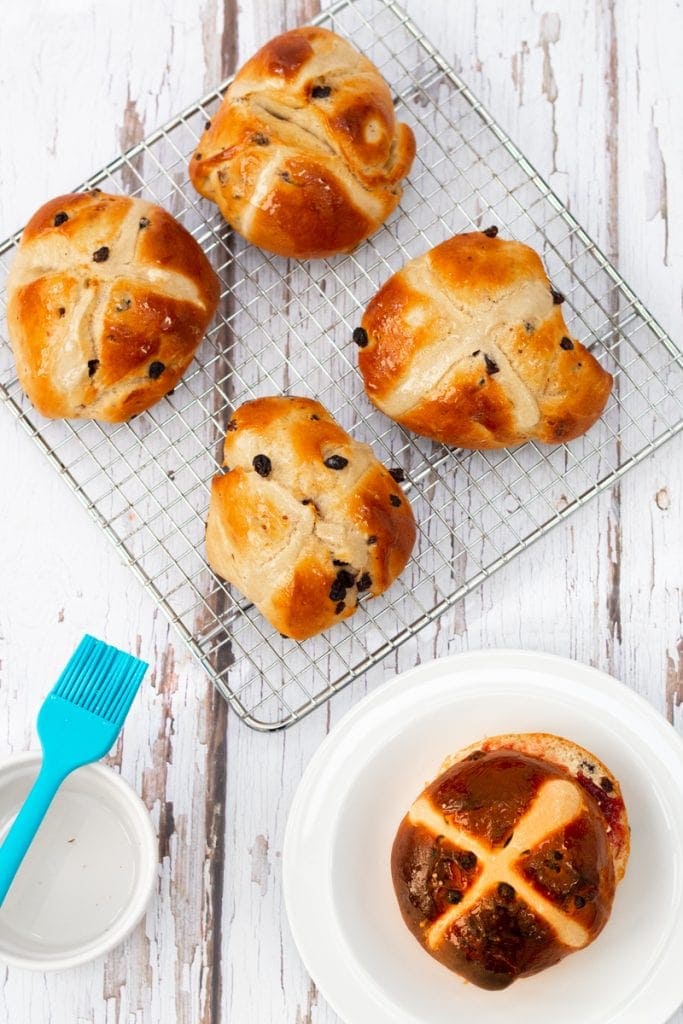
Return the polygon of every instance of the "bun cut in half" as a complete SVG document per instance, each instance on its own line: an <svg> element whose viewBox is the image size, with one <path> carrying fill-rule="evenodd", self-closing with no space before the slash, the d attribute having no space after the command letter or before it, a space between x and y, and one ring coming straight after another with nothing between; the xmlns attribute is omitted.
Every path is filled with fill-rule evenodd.
<svg viewBox="0 0 683 1024"><path fill-rule="evenodd" d="M445 763L440 774L418 797L399 827L392 850L392 877L400 909L408 928L431 956L470 982L487 989L499 989L553 965L566 956L591 944L609 920L616 887L625 871L629 853L629 824L618 781L595 756L568 740L547 734L519 734L493 737L453 755Z"/></svg>

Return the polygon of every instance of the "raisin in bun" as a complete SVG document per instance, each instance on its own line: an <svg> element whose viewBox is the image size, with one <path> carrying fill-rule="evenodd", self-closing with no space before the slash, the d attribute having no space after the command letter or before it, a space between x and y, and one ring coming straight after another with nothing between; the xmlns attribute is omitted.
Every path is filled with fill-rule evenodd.
<svg viewBox="0 0 683 1024"><path fill-rule="evenodd" d="M379 463L368 446L352 439L320 404L307 398L267 397L245 403L236 410L227 430L224 453L228 472L213 479L206 535L207 558L212 568L241 591L281 634L303 640L354 614L361 595L375 596L385 591L404 568L414 545L416 530L410 505L390 472Z"/></svg>
<svg viewBox="0 0 683 1024"><path fill-rule="evenodd" d="M46 417L85 418L112 422L123 421L148 408L174 387L189 364L217 307L220 284L200 246L170 214L149 202L95 191L53 198L38 210L25 229L8 278L8 328L20 383L35 407Z"/></svg>
<svg viewBox="0 0 683 1024"><path fill-rule="evenodd" d="M226 220L251 243L283 256L306 259L350 251L379 227L394 209L402 196L400 182L410 169L415 153L414 135L407 125L396 122L390 90L375 66L342 38L322 28L304 27L284 33L269 42L238 71L209 127L205 131L190 162L190 177L197 191L217 204Z"/></svg>
<svg viewBox="0 0 683 1024"><path fill-rule="evenodd" d="M392 876L400 908L407 926L427 951L441 963L482 988L499 989L550 966L593 941L609 919L616 885L624 875L629 853L629 825L618 782L592 754L568 740L545 734L496 736L449 757L440 774L418 797L398 829L392 852Z"/></svg>
<svg viewBox="0 0 683 1024"><path fill-rule="evenodd" d="M508 447L531 439L550 444L567 441L585 432L601 415L611 390L612 377L568 331L561 310L562 296L552 289L538 254L526 245L496 237L496 229L455 236L408 263L385 283L368 305L355 339L361 344L359 364L369 398L383 412L411 430L449 445L473 449Z"/></svg>

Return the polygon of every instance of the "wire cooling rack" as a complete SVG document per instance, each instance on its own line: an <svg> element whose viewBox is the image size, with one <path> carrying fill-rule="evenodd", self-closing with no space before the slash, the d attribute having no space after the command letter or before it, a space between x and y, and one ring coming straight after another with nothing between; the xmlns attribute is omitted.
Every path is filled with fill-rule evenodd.
<svg viewBox="0 0 683 1024"><path fill-rule="evenodd" d="M132 423L117 426L44 420L26 403L16 379L9 344L0 337L0 395L116 546L178 630L237 714L252 727L267 730L290 725L407 640L552 527L675 434L683 424L683 359L676 347L539 176L400 8L388 0L341 0L316 20L347 38L379 67L394 91L397 116L411 124L417 139L417 157L399 209L384 227L352 255L302 264L267 255L233 234L212 205L199 198L187 180L187 163L205 124L219 105L226 83L88 180L84 186L141 196L165 206L195 235L223 281L219 314L188 373L172 395ZM364 394L350 335L374 290L407 260L456 232L491 225L540 251L555 286L565 294L569 327L615 376L614 392L603 418L585 437L552 449L528 443L512 451L473 453L447 449L404 432L371 407ZM414 559L385 596L366 603L352 619L301 645L284 639L247 603L207 569L203 545L210 481L220 464L224 429L233 409L249 397L281 392L317 396L352 434L371 443L382 462L404 467L419 530ZM0 245L0 265L6 274L19 235Z"/></svg>

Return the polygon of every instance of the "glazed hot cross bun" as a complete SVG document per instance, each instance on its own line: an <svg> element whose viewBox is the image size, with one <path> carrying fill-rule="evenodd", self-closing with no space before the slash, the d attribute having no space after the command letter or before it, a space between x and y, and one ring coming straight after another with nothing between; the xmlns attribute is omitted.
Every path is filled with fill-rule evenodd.
<svg viewBox="0 0 683 1024"><path fill-rule="evenodd" d="M220 289L218 279L198 243L167 211L146 201L120 195L109 195L96 190L56 197L40 208L25 227L8 279L8 328L21 385L39 412L48 417L85 418L113 422L126 420L146 409L173 389L189 364L216 310Z"/></svg>
<svg viewBox="0 0 683 1024"><path fill-rule="evenodd" d="M205 131L190 162L190 177L197 191L216 203L231 226L253 244L283 256L306 259L350 251L383 223L402 198L401 179L408 173L415 154L415 141L410 127L396 122L390 90L375 66L346 41L328 30L305 26L275 37L253 56L236 75L209 127Z"/></svg>
<svg viewBox="0 0 683 1024"><path fill-rule="evenodd" d="M568 330L561 311L562 295L553 290L537 252L519 242L502 240L495 229L455 236L409 262L385 283L369 304L354 337L360 347L359 364L369 399L380 409L408 429L449 445L473 449L488 449L516 445L532 438L550 445L570 440L585 432L601 415L612 388L612 377Z"/></svg>
<svg viewBox="0 0 683 1024"><path fill-rule="evenodd" d="M392 852L392 877L401 912L408 927L430 955L471 982L488 989L505 988L515 980L538 972L593 941L609 919L616 886L624 874L629 852L629 825L618 782L592 754L566 739L545 734L495 736L448 759L437 779L418 797L398 829Z"/></svg>
<svg viewBox="0 0 683 1024"><path fill-rule="evenodd" d="M351 439L320 403L306 398L277 396L256 399L239 406L227 428L224 453L227 472L213 479L206 535L207 558L212 568L246 595L281 634L301 641L354 614L363 595L375 596L384 592L405 567L414 545L416 530L411 508L397 481L403 478L400 470L388 471L366 445Z"/></svg>

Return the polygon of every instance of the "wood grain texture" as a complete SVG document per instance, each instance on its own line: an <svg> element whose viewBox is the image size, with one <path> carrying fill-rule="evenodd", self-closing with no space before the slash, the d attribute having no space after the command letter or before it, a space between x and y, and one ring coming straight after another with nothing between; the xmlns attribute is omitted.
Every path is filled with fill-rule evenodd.
<svg viewBox="0 0 683 1024"><path fill-rule="evenodd" d="M296 728L266 737L249 731L227 712L153 603L15 422L0 410L0 521L4 525L0 556L0 737L2 753L35 747L34 710L82 632L88 629L149 659L153 668L112 760L146 800L159 835L158 892L146 918L125 945L105 959L74 971L44 976L0 968L0 1020L45 1024L337 1024L338 1019L308 978L289 936L282 903L281 852L287 812L300 775L325 734L362 695L395 673L436 656L479 647L516 646L568 655L619 675L683 730L683 640L681 634L682 441L671 443L509 565L417 638ZM683 151L677 41L683 36L683 10L677 1L614 0L549 0L548 4L491 0L486 3L406 0L405 6L620 269L664 326L679 338L683 298ZM315 14L315 0L153 0L110 5L94 0L27 1L4 10L0 49L0 137L3 143L0 237L15 229L45 198L68 188L209 89L266 38Z"/></svg>

